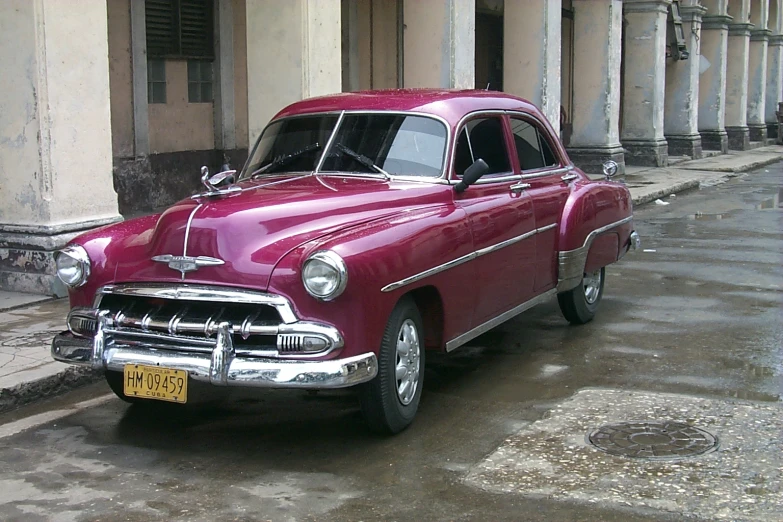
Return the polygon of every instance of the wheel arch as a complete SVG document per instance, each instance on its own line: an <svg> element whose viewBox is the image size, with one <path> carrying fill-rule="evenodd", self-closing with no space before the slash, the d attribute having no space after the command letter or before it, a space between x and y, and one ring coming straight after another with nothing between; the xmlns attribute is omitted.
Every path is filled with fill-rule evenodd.
<svg viewBox="0 0 783 522"><path fill-rule="evenodd" d="M423 329L424 329L423 335L425 348L429 350L439 350L443 348L444 344L444 310L442 297L438 289L433 285L426 285L411 290L402 296L398 302L406 298L412 299L417 307L421 316Z"/></svg>

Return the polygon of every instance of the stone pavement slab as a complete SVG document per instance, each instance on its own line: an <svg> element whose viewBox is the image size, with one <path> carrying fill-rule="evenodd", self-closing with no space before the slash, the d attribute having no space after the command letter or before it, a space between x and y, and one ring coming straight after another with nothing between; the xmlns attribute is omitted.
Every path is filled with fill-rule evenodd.
<svg viewBox="0 0 783 522"><path fill-rule="evenodd" d="M9 292L0 290L0 312L15 308L21 307L32 303L50 300L50 296L17 292Z"/></svg>
<svg viewBox="0 0 783 522"><path fill-rule="evenodd" d="M69 308L68 299L56 299L0 312L0 412L35 400L44 396L52 395L98 378L91 369L72 366L54 361L50 354L51 342L55 334L65 330L65 321Z"/></svg>
<svg viewBox="0 0 783 522"><path fill-rule="evenodd" d="M677 165L677 169L725 172L733 173L744 172L783 160L783 146L779 145L774 145L763 147L749 151L738 152L732 151L725 155L717 156L684 162Z"/></svg>
<svg viewBox="0 0 783 522"><path fill-rule="evenodd" d="M533 423L507 439L482 462L472 469L464 480L469 485L493 492L545 497L615 508L621 506L661 510L681 515L693 515L708 520L778 521L783 520L783 418L783 406L778 403L757 403L731 400L700 398L676 394L626 391L607 389L584 389L553 408L547 417ZM587 441L587 435L600 427L625 421L674 421L699 428L718 438L718 448L710 453L668 460L617 456L601 451ZM657 444L654 436L629 437L628 443Z"/></svg>

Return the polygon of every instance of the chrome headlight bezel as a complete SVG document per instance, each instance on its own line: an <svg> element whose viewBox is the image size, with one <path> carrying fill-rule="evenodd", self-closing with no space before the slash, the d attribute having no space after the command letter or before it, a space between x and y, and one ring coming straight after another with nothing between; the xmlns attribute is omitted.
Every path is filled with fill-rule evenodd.
<svg viewBox="0 0 783 522"><path fill-rule="evenodd" d="M317 299L323 301L329 301L333 300L343 293L348 283L348 276L347 267L341 256L334 252L329 250L321 250L314 253L307 258L302 266L302 280L304 287L308 294ZM312 281L308 281L308 269L316 263L326 267L334 273L334 283L328 291L324 292L320 292L312 286Z"/></svg>
<svg viewBox="0 0 783 522"><path fill-rule="evenodd" d="M57 276L64 284L70 288L76 288L85 284L89 278L91 266L89 257L85 249L79 245L69 245L58 251L55 255L55 260ZM64 267L64 262L70 262L75 263L70 267L76 267L78 270L78 277L72 278L65 277L61 271Z"/></svg>

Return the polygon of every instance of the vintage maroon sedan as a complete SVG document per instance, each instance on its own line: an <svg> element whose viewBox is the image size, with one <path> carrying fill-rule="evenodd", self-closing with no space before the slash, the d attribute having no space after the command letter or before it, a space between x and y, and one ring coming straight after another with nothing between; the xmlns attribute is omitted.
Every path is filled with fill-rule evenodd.
<svg viewBox="0 0 783 522"><path fill-rule="evenodd" d="M376 430L395 433L412 423L421 398L426 351L451 351L531 307L557 296L562 312L571 324L591 321L604 291L604 267L639 245L633 228L631 198L625 184L609 181L617 165L606 165L607 180L592 181L572 164L549 123L538 109L520 98L489 91L402 90L334 95L301 101L281 110L265 129L241 172L203 173L204 191L176 204L164 212L97 229L76 238L57 255L58 276L69 286L72 309L67 320L68 331L56 336L51 349L56 360L102 369L112 390L125 401L187 402L189 380L227 386L323 389L356 386L366 421Z"/></svg>

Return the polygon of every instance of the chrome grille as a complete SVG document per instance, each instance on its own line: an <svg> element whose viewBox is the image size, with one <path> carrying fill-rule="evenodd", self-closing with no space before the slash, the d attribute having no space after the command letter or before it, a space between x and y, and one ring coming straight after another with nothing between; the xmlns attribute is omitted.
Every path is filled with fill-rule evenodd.
<svg viewBox="0 0 783 522"><path fill-rule="evenodd" d="M231 326L232 340L237 351L241 353L264 355L277 351L277 336L281 320L280 314L275 307L261 304L193 302L124 295L104 295L100 303L100 309L107 312L112 325L112 335L121 338L135 338L155 342L157 347L164 348L169 345L173 348L204 352L206 346L214 343L219 325L227 321ZM292 348L291 352L299 351Z"/></svg>

